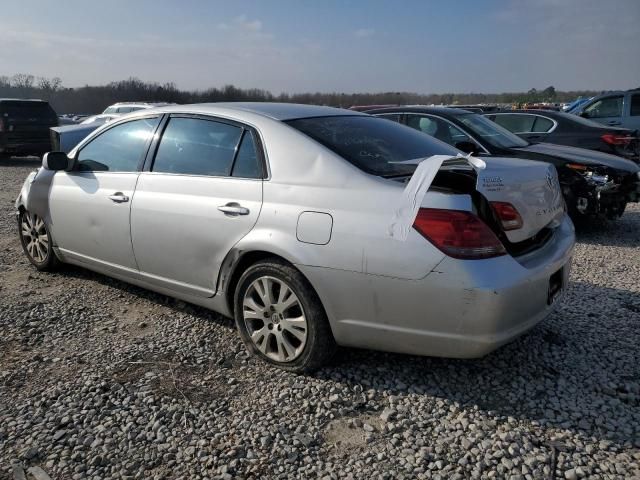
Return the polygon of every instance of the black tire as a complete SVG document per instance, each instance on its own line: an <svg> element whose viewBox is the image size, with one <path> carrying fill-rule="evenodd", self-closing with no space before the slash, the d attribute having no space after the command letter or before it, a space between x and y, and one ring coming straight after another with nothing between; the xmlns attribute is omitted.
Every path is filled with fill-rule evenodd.
<svg viewBox="0 0 640 480"><path fill-rule="evenodd" d="M252 265L244 272L238 281L234 296L234 313L236 325L241 338L250 353L284 370L300 373L313 371L327 364L335 352L337 347L325 312L319 298L313 288L303 275L291 265L277 258L263 260ZM304 345L300 345L299 353L290 360L279 361L271 357L278 352L272 352L263 353L253 341L249 330L253 322L262 322L264 329L271 320L245 320L245 310L243 306L245 296L254 283L265 279L270 279L280 281L294 293L298 301L292 309L300 308L306 324L306 340ZM277 345L280 352L278 341L275 337L276 332L269 332L265 331L264 342L259 343ZM279 325L270 324L280 330ZM285 336L284 326L281 335ZM264 317L268 318L265 312Z"/></svg>
<svg viewBox="0 0 640 480"><path fill-rule="evenodd" d="M58 258L53 250L53 241L48 227L45 222L36 215L22 209L18 216L18 231L22 247L25 254L32 265L39 271L54 271L59 268L62 262ZM39 238L46 237L46 240L42 240L39 247L33 246L34 238ZM36 228L37 223L33 220L35 219L42 222L40 227ZM31 226L29 234L27 235L26 228L27 224ZM46 248L46 251L42 252Z"/></svg>

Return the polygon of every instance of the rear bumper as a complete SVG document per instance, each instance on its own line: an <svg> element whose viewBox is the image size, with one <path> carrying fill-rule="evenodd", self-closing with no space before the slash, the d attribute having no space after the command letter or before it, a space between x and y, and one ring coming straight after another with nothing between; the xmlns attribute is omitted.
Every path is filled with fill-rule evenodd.
<svg viewBox="0 0 640 480"><path fill-rule="evenodd" d="M562 292L553 304L548 304L550 277L559 271L565 287L568 281L571 259L575 239L572 222L565 216L562 225L555 229L552 239L541 249L517 260L509 256L485 260L463 261L447 257L422 280L413 281L314 267L299 266L318 292L327 312L335 338L340 345L411 354L459 358L471 358L483 356L527 331L549 315L562 297Z"/></svg>

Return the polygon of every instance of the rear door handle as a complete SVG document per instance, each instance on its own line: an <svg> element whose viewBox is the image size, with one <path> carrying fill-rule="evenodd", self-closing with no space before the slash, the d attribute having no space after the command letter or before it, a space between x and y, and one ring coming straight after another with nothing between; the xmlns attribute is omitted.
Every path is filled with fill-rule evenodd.
<svg viewBox="0 0 640 480"><path fill-rule="evenodd" d="M606 123L609 123L607 124L612 126L617 125L621 125L621 123L622 122L613 120Z"/></svg>
<svg viewBox="0 0 640 480"><path fill-rule="evenodd" d="M121 192L117 192L107 198L111 200L116 203L122 203L127 202L129 201L129 197L125 195Z"/></svg>
<svg viewBox="0 0 640 480"><path fill-rule="evenodd" d="M218 210L230 216L247 215L251 212L249 209L241 206L235 202L230 202L230 203L218 207Z"/></svg>

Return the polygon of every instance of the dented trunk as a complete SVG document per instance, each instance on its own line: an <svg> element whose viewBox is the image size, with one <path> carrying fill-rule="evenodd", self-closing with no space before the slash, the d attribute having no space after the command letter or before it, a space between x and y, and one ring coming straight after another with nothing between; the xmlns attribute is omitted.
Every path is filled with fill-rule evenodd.
<svg viewBox="0 0 640 480"><path fill-rule="evenodd" d="M522 218L522 226L518 229L503 231L510 243L518 243L534 237L546 227L556 227L560 222L565 212L564 203L555 167L553 165L540 162L518 160L515 167L513 160L493 157L486 160L487 168L477 171L477 191L483 195L489 202L507 202L513 205Z"/></svg>

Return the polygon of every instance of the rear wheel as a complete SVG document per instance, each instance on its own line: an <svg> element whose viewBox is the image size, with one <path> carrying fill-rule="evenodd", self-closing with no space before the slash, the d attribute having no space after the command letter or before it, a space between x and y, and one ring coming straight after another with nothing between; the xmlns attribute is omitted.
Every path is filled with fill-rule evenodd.
<svg viewBox="0 0 640 480"><path fill-rule="evenodd" d="M18 217L19 229L19 234L22 246L25 253L30 262L40 271L51 271L57 268L61 263L54 253L52 246L52 239L49 231L43 219L40 216L22 209Z"/></svg>
<svg viewBox="0 0 640 480"><path fill-rule="evenodd" d="M325 312L317 295L311 286L301 273L290 265L277 259L273 259L256 263L247 269L240 278L235 293L235 321L241 337L250 352L266 361L286 370L298 372L310 371L318 368L329 361L336 347Z"/></svg>

